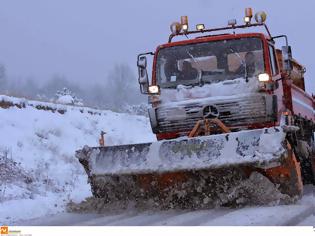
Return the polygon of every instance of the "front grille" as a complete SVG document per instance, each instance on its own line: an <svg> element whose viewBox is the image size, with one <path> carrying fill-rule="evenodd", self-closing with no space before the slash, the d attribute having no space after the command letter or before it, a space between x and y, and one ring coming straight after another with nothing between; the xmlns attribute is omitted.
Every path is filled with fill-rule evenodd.
<svg viewBox="0 0 315 236"><path fill-rule="evenodd" d="M157 132L161 133L170 132L186 132L191 130L198 121L202 119L212 105L218 112L217 117L229 127L236 127L250 124L274 121L276 116L275 100L275 96L263 94L249 94L251 95L238 97L234 96L213 100L213 98L204 99L189 103L185 102L172 103L156 108Z"/></svg>

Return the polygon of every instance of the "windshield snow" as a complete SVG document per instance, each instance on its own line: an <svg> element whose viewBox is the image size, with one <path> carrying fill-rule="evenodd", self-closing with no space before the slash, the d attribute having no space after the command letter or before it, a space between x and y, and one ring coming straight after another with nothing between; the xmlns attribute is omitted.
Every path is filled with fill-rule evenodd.
<svg viewBox="0 0 315 236"><path fill-rule="evenodd" d="M157 59L157 70L156 74L158 83L161 87L168 88L175 88L178 84L189 85L208 83L214 83L226 80L231 80L242 77L245 78L254 77L259 74L264 72L263 48L261 39L257 38L242 38L238 39L234 39L218 41L198 43L180 46L176 46L160 49Z"/></svg>

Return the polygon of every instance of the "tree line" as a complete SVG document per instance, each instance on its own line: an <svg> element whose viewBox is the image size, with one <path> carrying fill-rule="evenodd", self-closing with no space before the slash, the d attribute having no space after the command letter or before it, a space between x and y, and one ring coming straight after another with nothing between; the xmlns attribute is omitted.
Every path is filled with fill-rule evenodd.
<svg viewBox="0 0 315 236"><path fill-rule="evenodd" d="M65 88L69 89L76 97L80 98L85 106L101 109L110 109L116 111L121 111L127 106L146 103L146 97L140 94L137 78L135 74L127 64L116 64L104 78L104 80L100 82L80 84L78 82L71 80L60 74L52 75L50 79L42 83L38 83L34 78L11 78L8 74L4 65L0 63L0 93L13 96L22 97L29 99L45 101L54 101L57 92Z"/></svg>

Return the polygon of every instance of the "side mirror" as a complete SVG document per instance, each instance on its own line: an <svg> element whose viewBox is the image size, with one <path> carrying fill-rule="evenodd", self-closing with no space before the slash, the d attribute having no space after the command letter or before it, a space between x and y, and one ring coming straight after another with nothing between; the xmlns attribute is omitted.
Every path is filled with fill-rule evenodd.
<svg viewBox="0 0 315 236"><path fill-rule="evenodd" d="M138 58L137 65L139 67L145 69L147 68L147 60L146 56L141 56Z"/></svg>
<svg viewBox="0 0 315 236"><path fill-rule="evenodd" d="M139 76L138 81L140 85L140 90L142 94L147 94L148 92L149 82L147 70L147 60L146 56L140 56L137 61L138 71Z"/></svg>
<svg viewBox="0 0 315 236"><path fill-rule="evenodd" d="M283 65L284 70L289 71L287 72L291 72L293 70L292 59L293 59L292 54L291 46L283 46L282 49Z"/></svg>

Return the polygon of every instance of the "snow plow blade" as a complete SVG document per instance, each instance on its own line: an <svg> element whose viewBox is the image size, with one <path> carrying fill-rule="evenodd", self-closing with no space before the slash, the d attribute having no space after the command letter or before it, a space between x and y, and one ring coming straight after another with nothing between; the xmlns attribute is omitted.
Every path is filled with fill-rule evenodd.
<svg viewBox="0 0 315 236"><path fill-rule="evenodd" d="M230 204L245 204L255 198L256 203L264 203L265 199L258 199L264 194L268 195L268 199L276 193L277 198L289 197L294 198L302 193L301 180L297 162L289 145L286 141L285 132L279 127L244 131L225 134L205 136L193 138L184 138L148 143L102 147L86 147L77 151L76 155L88 175L93 195L108 202L118 200L134 200L138 203L148 201L173 207L177 205L184 207L191 207L196 208Z"/></svg>

